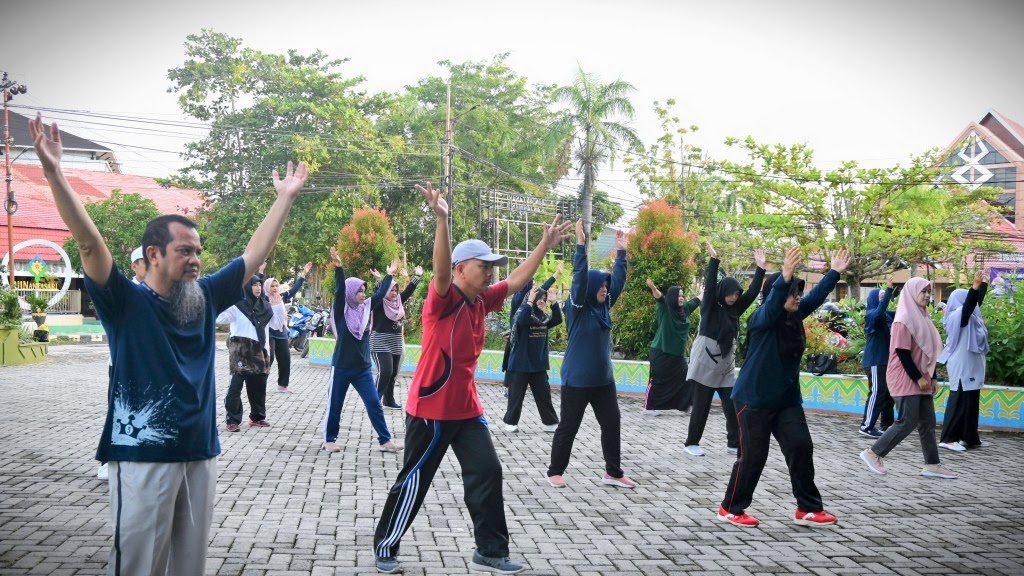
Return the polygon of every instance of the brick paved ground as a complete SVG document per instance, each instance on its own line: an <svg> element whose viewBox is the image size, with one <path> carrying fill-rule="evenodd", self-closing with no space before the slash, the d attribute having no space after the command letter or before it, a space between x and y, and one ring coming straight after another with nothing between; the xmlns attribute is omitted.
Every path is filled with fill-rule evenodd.
<svg viewBox="0 0 1024 576"><path fill-rule="evenodd" d="M512 435L495 425L494 440L505 469L505 499L514 559L529 564L533 574L585 575L678 574L1024 574L1022 500L1024 437L1010 434L984 434L992 447L963 454L941 452L945 464L961 473L959 481L931 480L918 475L923 461L916 441L908 439L888 457L889 476L870 475L856 455L867 443L850 417L809 415L816 446L817 479L828 509L841 517L839 527L817 530L795 526L788 520L795 506L781 456L775 445L749 512L763 520L760 529L746 530L720 523L712 517L724 490L732 459L725 453L723 419L714 407L703 445L709 456L697 459L681 452L686 416L645 417L638 398L622 398L624 469L642 485L632 492L606 487L597 481L602 465L597 424L588 412L575 448L566 489L554 490L543 481L552 435L544 433L529 397L520 432ZM268 394L269 428L223 434L217 495L207 573L221 575L373 574L372 533L386 494L399 468L398 456L378 452L364 408L353 393L344 408L340 438L344 451L331 455L317 450L328 369L312 367L294 355L293 394ZM105 346L54 346L43 365L0 369L0 574L103 574L110 541L107 483L95 479L94 449L104 415L107 353ZM407 574L465 574L473 543L456 462L450 456L441 467L419 517L404 540L401 557ZM504 404L500 386L486 384L480 389L491 420L500 419ZM390 423L402 437L401 413L388 411ZM223 395L226 354L219 354Z"/></svg>

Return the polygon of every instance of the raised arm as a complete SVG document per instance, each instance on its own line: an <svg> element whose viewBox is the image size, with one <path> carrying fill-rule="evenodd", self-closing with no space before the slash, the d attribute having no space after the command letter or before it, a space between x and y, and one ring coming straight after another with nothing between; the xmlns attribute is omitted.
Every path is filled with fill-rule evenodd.
<svg viewBox="0 0 1024 576"><path fill-rule="evenodd" d="M662 292L660 292L653 281L648 277L645 282L647 286L651 291L653 297L657 300L662 300L663 296Z"/></svg>
<svg viewBox="0 0 1024 576"><path fill-rule="evenodd" d="M287 291L282 294L283 301L287 303L300 291L305 281L305 275L308 273L312 266L312 262L307 262L302 271L297 277L293 286Z"/></svg>
<svg viewBox="0 0 1024 576"><path fill-rule="evenodd" d="M29 122L30 133L36 153L42 166L44 175L50 187L59 215L68 228L78 245L84 272L97 286L106 287L113 267L113 259L98 229L86 211L61 170L60 161L62 154L62 145L59 130L56 123L50 124L48 136L42 123L41 114L37 114L36 118Z"/></svg>
<svg viewBox="0 0 1024 576"><path fill-rule="evenodd" d="M967 326L975 308L979 306L983 298L982 290L988 285L983 281L983 271L979 270L976 274L971 288L968 292L962 307L960 323L960 327L962 328Z"/></svg>
<svg viewBox="0 0 1024 576"><path fill-rule="evenodd" d="M309 175L305 162L300 162L296 170L290 160L287 165L285 178L281 179L276 169L272 171L272 180L277 193L277 197L267 214L249 241L242 255L246 265L245 279L252 276L259 265L265 262L270 252L275 245L282 230L292 205Z"/></svg>
<svg viewBox="0 0 1024 576"><path fill-rule="evenodd" d="M532 279L543 260L546 253L569 236L565 233L572 224L568 222L564 223L559 222L561 215L557 213L551 223L544 225L543 234L538 244L528 257L507 276L508 293L516 292Z"/></svg>
<svg viewBox="0 0 1024 576"><path fill-rule="evenodd" d="M576 250L574 255L573 274L570 290L570 302L574 307L579 308L583 306L586 301L588 289L588 277L589 265L586 248L586 236L584 231L582 218L575 223L576 244Z"/></svg>
<svg viewBox="0 0 1024 576"><path fill-rule="evenodd" d="M627 259L626 255L627 243L627 239L625 233L621 230L617 230L615 239L616 257L613 267L611 277L611 285L608 293L609 305L614 306L625 287L627 272Z"/></svg>
<svg viewBox="0 0 1024 576"><path fill-rule="evenodd" d="M446 201L442 198L440 189L434 190L429 182L424 187L418 184L414 187L421 192L427 205L435 215L436 223L433 253L433 284L435 293L442 298L446 296L452 282L451 245L448 223L448 207Z"/></svg>
<svg viewBox="0 0 1024 576"><path fill-rule="evenodd" d="M745 312L750 305L755 301L761 290L767 268L767 264L764 251L759 249L754 251L756 266L755 273L746 291L742 294L737 303L737 309L739 314Z"/></svg>
<svg viewBox="0 0 1024 576"><path fill-rule="evenodd" d="M390 283L393 277L390 273L385 275L382 280L378 282L377 287L370 300L371 305L371 309L375 309L382 305L384 299L387 294Z"/></svg>
<svg viewBox="0 0 1024 576"><path fill-rule="evenodd" d="M831 269L826 273L816 287L805 295L801 300L799 310L801 318L805 318L811 314L823 304L828 294L834 290L840 279L842 274L847 268L849 260L849 252L844 246L838 253L833 256Z"/></svg>
<svg viewBox="0 0 1024 576"><path fill-rule="evenodd" d="M346 293L345 278L345 274L342 262L336 248L332 246L330 252L332 262L335 267L335 281L333 309L332 314L335 319L344 318L345 298Z"/></svg>
<svg viewBox="0 0 1024 576"><path fill-rule="evenodd" d="M717 257L717 253L711 244L707 241L706 245L710 257L705 271L703 295L701 305L703 310L715 304L717 300L717 283L719 266L720 262Z"/></svg>
<svg viewBox="0 0 1024 576"><path fill-rule="evenodd" d="M554 328L563 322L563 317L560 305L557 300L558 296L553 288L549 288L547 292L549 305L551 312L547 325L548 329Z"/></svg>
<svg viewBox="0 0 1024 576"><path fill-rule="evenodd" d="M409 299L414 294L423 273L422 267L416 265L414 272L414 276L410 279L405 288L400 294L400 298L403 303Z"/></svg>

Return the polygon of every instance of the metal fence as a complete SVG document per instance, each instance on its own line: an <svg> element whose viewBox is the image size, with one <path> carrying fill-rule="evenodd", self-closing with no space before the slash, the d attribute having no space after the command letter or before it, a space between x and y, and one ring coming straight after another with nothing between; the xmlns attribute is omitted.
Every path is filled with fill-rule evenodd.
<svg viewBox="0 0 1024 576"><path fill-rule="evenodd" d="M81 290L68 290L66 294L56 303L49 306L46 312L49 314L80 314L82 310ZM28 295L36 293L48 299L52 299L59 291L58 289L16 289L18 295L23 298Z"/></svg>

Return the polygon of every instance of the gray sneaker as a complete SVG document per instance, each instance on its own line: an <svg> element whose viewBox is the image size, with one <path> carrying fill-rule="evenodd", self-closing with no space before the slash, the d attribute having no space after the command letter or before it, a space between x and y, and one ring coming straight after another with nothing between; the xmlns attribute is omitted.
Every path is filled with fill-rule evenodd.
<svg viewBox="0 0 1024 576"><path fill-rule="evenodd" d="M402 571L400 563L394 556L390 557L375 557L375 563L377 571L381 573L385 573L389 574L398 573Z"/></svg>
<svg viewBox="0 0 1024 576"><path fill-rule="evenodd" d="M526 569L523 565L511 561L508 557L500 558L494 558L481 555L478 551L474 551L472 559L469 565L471 570L482 572L488 572L502 574L516 574Z"/></svg>
<svg viewBox="0 0 1024 576"><path fill-rule="evenodd" d="M940 464L926 464L921 473L922 476L946 479L956 479L958 474L944 467Z"/></svg>

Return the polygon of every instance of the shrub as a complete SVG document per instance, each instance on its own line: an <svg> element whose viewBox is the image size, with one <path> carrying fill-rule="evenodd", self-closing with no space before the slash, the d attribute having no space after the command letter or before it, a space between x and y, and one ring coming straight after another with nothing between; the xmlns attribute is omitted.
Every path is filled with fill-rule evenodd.
<svg viewBox="0 0 1024 576"><path fill-rule="evenodd" d="M651 293L645 284L647 278L651 278L663 294L670 285L680 285L688 298L692 296L692 286L696 271L695 256L698 252L695 233L684 231L682 227L683 216L679 208L671 206L663 199L644 203L640 209L628 241L629 266L626 286L613 311L615 339L622 351L629 357L646 357L655 332L655 307Z"/></svg>
<svg viewBox="0 0 1024 576"><path fill-rule="evenodd" d="M9 328L21 327L21 310L18 295L14 290L6 287L0 287L0 327Z"/></svg>
<svg viewBox="0 0 1024 576"><path fill-rule="evenodd" d="M349 223L343 227L339 235L337 249L345 267L346 274L366 280L370 279L369 269L376 269L382 272L400 253L399 243L391 227L389 219L384 211L372 209L356 209Z"/></svg>

